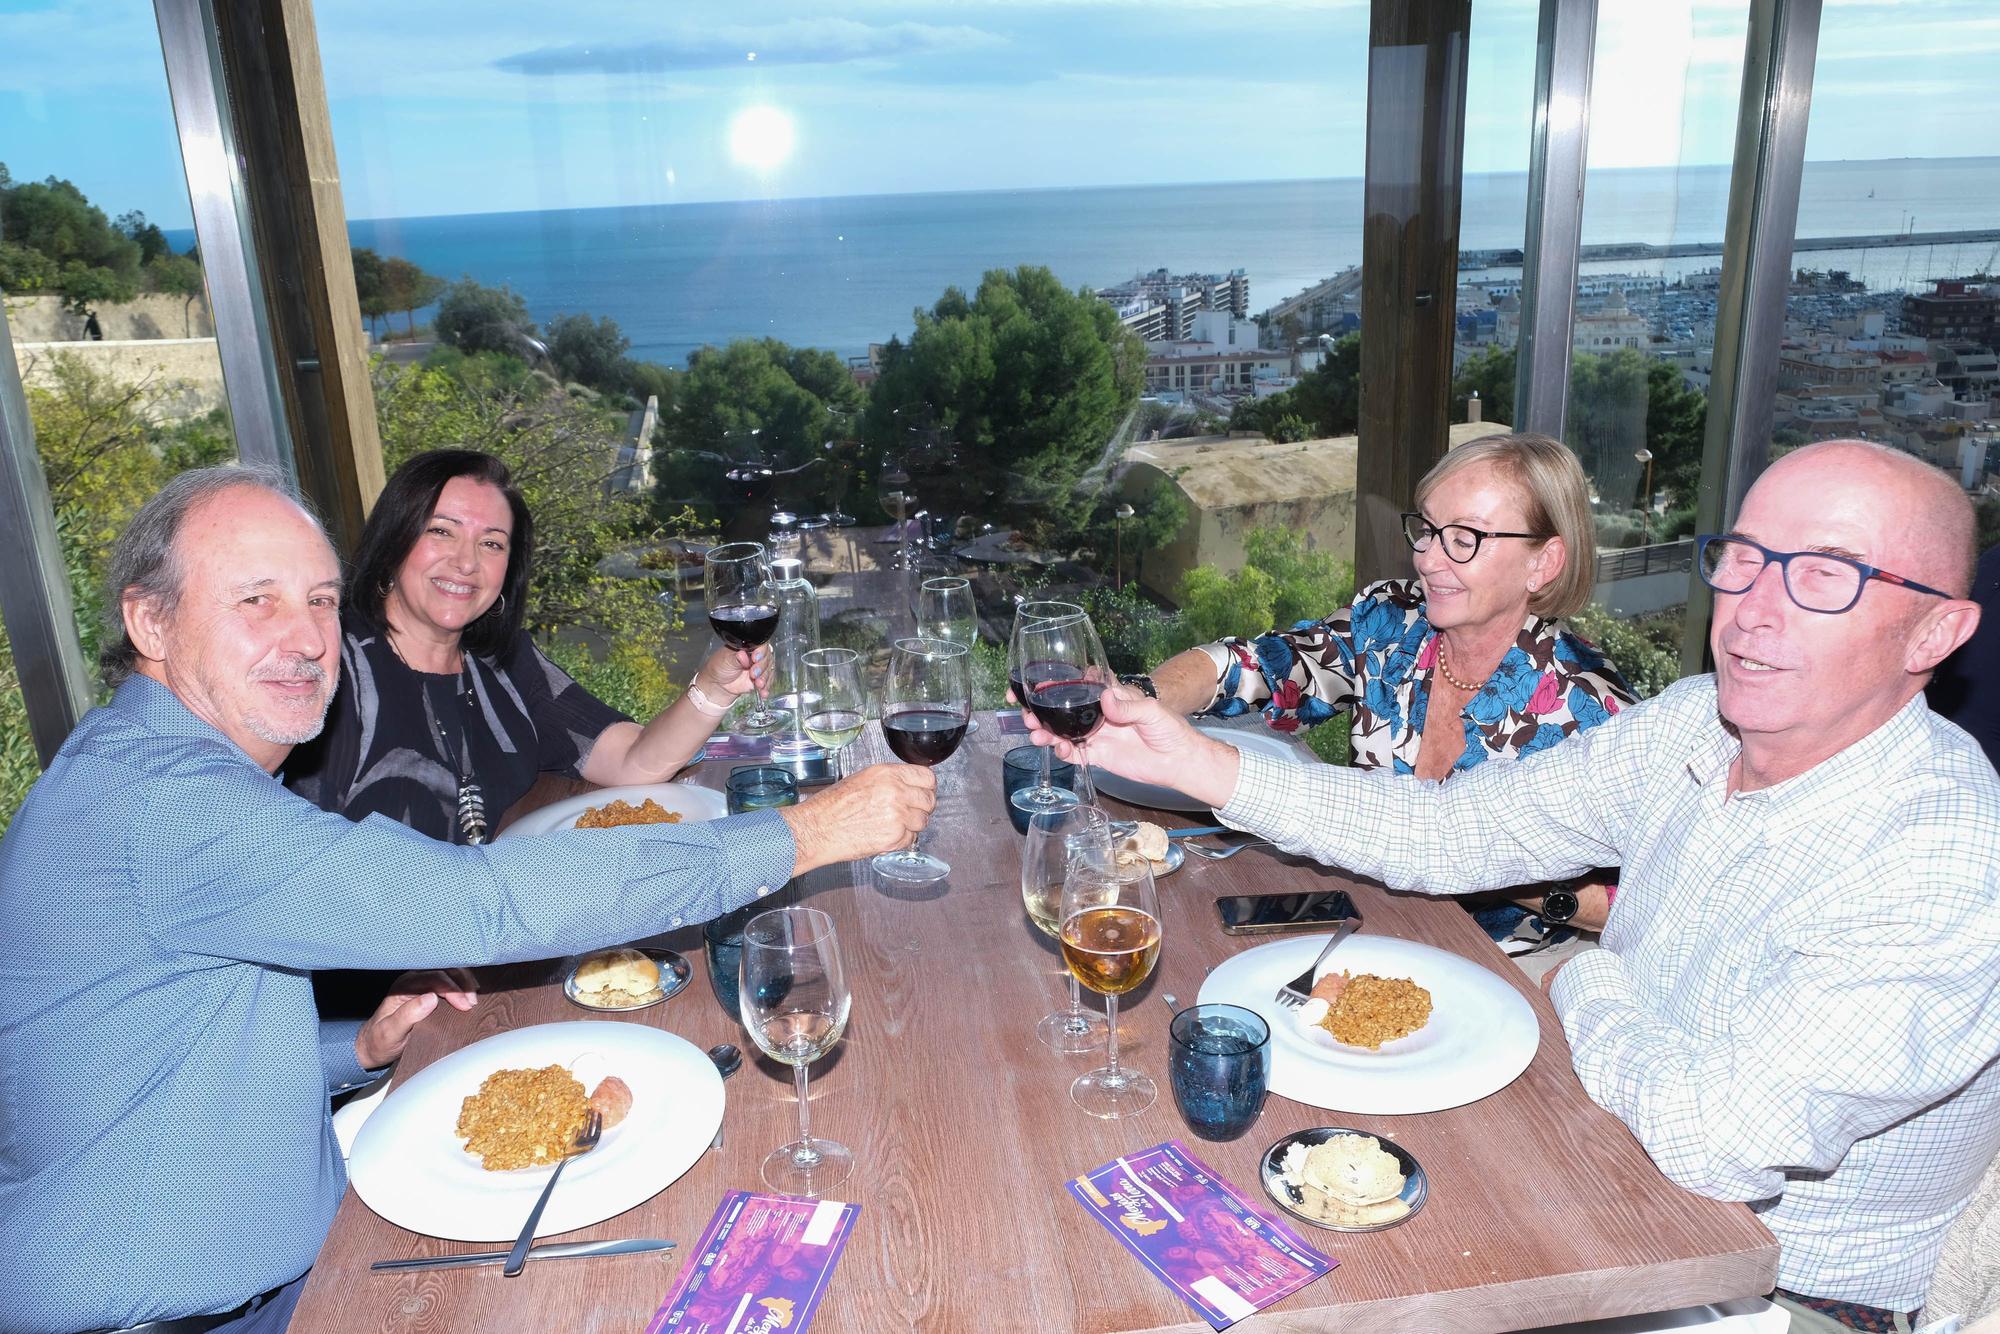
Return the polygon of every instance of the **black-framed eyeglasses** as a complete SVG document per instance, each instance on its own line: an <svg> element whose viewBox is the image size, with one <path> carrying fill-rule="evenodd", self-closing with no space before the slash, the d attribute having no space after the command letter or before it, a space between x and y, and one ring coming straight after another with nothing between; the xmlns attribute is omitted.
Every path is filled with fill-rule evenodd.
<svg viewBox="0 0 2000 1334"><path fill-rule="evenodd" d="M1421 513L1406 512L1401 515L1405 539L1411 550L1420 553L1428 550L1433 540L1441 538L1443 553L1454 563L1465 564L1475 558L1483 541L1496 538L1514 538L1532 540L1547 540L1553 534L1490 531L1482 530L1459 524L1433 525Z"/></svg>
<svg viewBox="0 0 2000 1334"><path fill-rule="evenodd" d="M1825 614L1842 614L1857 604L1869 580L1877 580L1928 595L1951 598L1947 592L1846 556L1816 551L1776 552L1744 537L1729 535L1701 535L1697 539L1697 567L1705 583L1717 592L1734 595L1748 592L1767 564L1778 563L1787 595L1802 609Z"/></svg>

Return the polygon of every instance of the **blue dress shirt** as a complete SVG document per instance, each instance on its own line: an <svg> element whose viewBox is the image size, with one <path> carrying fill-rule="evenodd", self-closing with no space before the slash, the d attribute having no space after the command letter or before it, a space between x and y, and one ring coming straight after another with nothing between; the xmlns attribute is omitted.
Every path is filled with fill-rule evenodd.
<svg viewBox="0 0 2000 1334"><path fill-rule="evenodd" d="M311 1266L346 1184L328 1115L329 1093L365 1080L353 1048L357 1024L319 1026L310 983L311 969L431 967L541 959L708 919L786 882L797 851L782 815L772 810L717 821L556 834L471 848L435 842L378 816L356 824L295 796L158 682L135 676L77 726L0 841L0 1196L0 1331L57 1334L230 1309Z"/></svg>

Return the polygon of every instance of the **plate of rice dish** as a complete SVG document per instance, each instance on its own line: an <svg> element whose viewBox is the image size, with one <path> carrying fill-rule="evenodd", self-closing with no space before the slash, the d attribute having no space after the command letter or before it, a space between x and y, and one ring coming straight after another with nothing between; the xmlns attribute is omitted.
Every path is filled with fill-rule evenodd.
<svg viewBox="0 0 2000 1334"><path fill-rule="evenodd" d="M545 834L569 829L600 830L641 825L669 825L723 818L728 812L723 793L694 783L676 782L598 789L549 804L518 818L497 836L502 838Z"/></svg>
<svg viewBox="0 0 2000 1334"><path fill-rule="evenodd" d="M534 1026L496 1035L454 1052L395 1085L357 1134L349 1162L349 1179L365 1204L393 1224L425 1235L467 1242L511 1242L592 1107L603 1115L604 1129L597 1147L572 1158L538 1225L537 1237L566 1232L602 1221L643 1202L678 1179L705 1152L723 1118L724 1094L721 1078L703 1050L673 1034L646 1025L582 1021Z"/></svg>
<svg viewBox="0 0 2000 1334"><path fill-rule="evenodd" d="M1525 1070L1539 1046L1539 1024L1529 1002L1506 977L1471 960L1424 944L1365 933L1346 939L1320 967L1311 1001L1298 1009L1277 1004L1274 993L1311 965L1329 936L1321 933L1288 937L1243 950L1212 970L1200 990L1200 1002L1237 1004L1264 1016L1272 1029L1271 1091L1308 1105L1361 1115L1414 1114L1464 1105L1504 1088Z"/></svg>

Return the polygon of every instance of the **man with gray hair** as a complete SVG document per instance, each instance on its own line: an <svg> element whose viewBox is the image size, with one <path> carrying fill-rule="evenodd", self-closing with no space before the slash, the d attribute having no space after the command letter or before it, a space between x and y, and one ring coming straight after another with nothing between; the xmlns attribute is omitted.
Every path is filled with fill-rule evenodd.
<svg viewBox="0 0 2000 1334"><path fill-rule="evenodd" d="M2000 779L1968 734L1928 710L1921 692L1933 669L1974 632L1972 509L1952 479L1907 455L1859 441L1806 446L1774 462L1749 491L1732 531L1699 539L1699 572L1716 594L1709 639L1715 673L1685 679L1607 723L1513 766L1485 766L1446 785L1328 767L1300 772L1204 738L1151 701L1109 692L1091 761L1141 781L1170 782L1217 809L1224 822L1403 889L1448 895L1561 878L1591 866L1621 865L1623 878L1601 944L1563 963L1549 991L1587 1093L1626 1123L1668 1178L1710 1198L1750 1202L1780 1242L1777 1299L1797 1330L1909 1330L1949 1227L2000 1144Z"/></svg>
<svg viewBox="0 0 2000 1334"><path fill-rule="evenodd" d="M876 765L794 807L719 820L550 835L473 848L431 841L378 816L357 824L288 793L273 775L294 745L317 734L338 677L340 567L322 531L279 480L249 469L222 468L182 474L140 511L113 553L105 669L117 692L78 724L0 841L0 1109L0 1329L36 1334L123 1329L159 1334L282 1331L346 1184L328 1113L329 1092L362 1084L393 1060L440 995L464 1009L474 998L441 972L409 980L364 1023L318 1024L309 971L327 968L429 968L544 958L655 933L730 911L809 869L909 844L934 805L932 774L921 766Z"/></svg>

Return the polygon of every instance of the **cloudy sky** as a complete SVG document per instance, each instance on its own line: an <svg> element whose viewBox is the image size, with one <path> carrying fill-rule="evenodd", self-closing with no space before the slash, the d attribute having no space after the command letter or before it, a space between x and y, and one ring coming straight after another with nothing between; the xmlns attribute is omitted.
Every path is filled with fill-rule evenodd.
<svg viewBox="0 0 2000 1334"><path fill-rule="evenodd" d="M865 0L718 4L673 0L320 0L319 34L350 217L400 216L768 197L1354 176L1362 173L1367 0ZM0 0L0 156L17 179L65 175L113 213L138 207L167 227L189 219L151 6L135 0ZM1827 0L1808 153L1814 160L2000 154L2000 7L1987 0ZM1591 139L1594 167L1728 162L1748 0L1602 0ZM1475 172L1525 169L1536 13L1534 0L1475 0L1466 157Z"/></svg>

